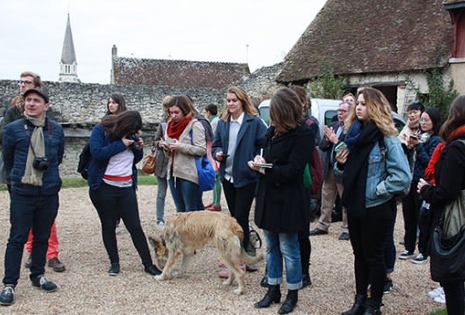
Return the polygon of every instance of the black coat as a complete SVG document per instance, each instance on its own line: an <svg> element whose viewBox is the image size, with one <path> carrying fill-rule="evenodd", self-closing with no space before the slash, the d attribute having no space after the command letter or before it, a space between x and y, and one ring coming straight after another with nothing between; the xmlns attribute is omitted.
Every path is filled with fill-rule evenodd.
<svg viewBox="0 0 465 315"><path fill-rule="evenodd" d="M336 145L343 141L345 137L345 133L343 132L342 131L338 138L338 142L335 146L332 142L327 141L325 136L324 135L320 142L319 147L321 151L325 152L325 157L323 163L323 179L324 181L327 177L330 170L331 172L333 168L333 164L331 162L331 155ZM332 122L329 126L333 128L335 133L336 133L340 125L338 121L336 122Z"/></svg>
<svg viewBox="0 0 465 315"><path fill-rule="evenodd" d="M257 226L263 229L276 232L291 233L296 233L308 228L308 213L305 189L303 183L303 175L305 166L311 158L312 151L314 146L314 136L311 130L306 124L302 124L301 126L274 138L274 126L269 129L263 156L268 163L273 163L272 169L265 169L265 175L260 175L256 198L255 222Z"/></svg>

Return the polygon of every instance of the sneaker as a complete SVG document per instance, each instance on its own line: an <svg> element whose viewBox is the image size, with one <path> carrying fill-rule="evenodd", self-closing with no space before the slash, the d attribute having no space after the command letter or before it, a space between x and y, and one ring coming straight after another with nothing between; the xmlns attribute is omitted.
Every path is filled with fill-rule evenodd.
<svg viewBox="0 0 465 315"><path fill-rule="evenodd" d="M50 267L56 272L62 272L66 270L65 265L59 261L58 257L56 257L51 259L50 259L48 263L48 267Z"/></svg>
<svg viewBox="0 0 465 315"><path fill-rule="evenodd" d="M427 262L427 257L424 257L422 253L419 253L412 261L412 263L418 264L422 264L426 262Z"/></svg>
<svg viewBox="0 0 465 315"><path fill-rule="evenodd" d="M150 265L150 266L144 268L144 271L149 274L154 276L159 275L163 272L161 271L154 265Z"/></svg>
<svg viewBox="0 0 465 315"><path fill-rule="evenodd" d="M31 278L31 282L34 287L38 287L47 292L53 292L57 290L57 285L52 282L47 280L43 275L40 275L34 278Z"/></svg>
<svg viewBox="0 0 465 315"><path fill-rule="evenodd" d="M442 294L444 294L444 291L442 286L440 286L428 292L428 296L433 299Z"/></svg>
<svg viewBox="0 0 465 315"><path fill-rule="evenodd" d="M31 255L29 255L24 264L24 267L29 269L30 268L32 263L32 259Z"/></svg>
<svg viewBox="0 0 465 315"><path fill-rule="evenodd" d="M383 293L386 294L390 293L393 287L393 281L390 279L386 279L385 286L384 284L384 289Z"/></svg>
<svg viewBox="0 0 465 315"><path fill-rule="evenodd" d="M350 236L349 233L345 232L344 232L340 235L339 240L350 240Z"/></svg>
<svg viewBox="0 0 465 315"><path fill-rule="evenodd" d="M407 250L404 250L399 257L399 259L405 260L408 259L415 257L414 253Z"/></svg>
<svg viewBox="0 0 465 315"><path fill-rule="evenodd" d="M159 231L163 231L164 227L164 225L165 225L163 221L161 221L157 223L157 227Z"/></svg>
<svg viewBox="0 0 465 315"><path fill-rule="evenodd" d="M113 276L115 276L119 274L120 270L120 268L119 263L112 263L110 269L108 271L108 275Z"/></svg>
<svg viewBox="0 0 465 315"><path fill-rule="evenodd" d="M0 296L0 305L4 306L8 306L13 304L14 302L14 287L11 285L6 285L2 290Z"/></svg>
<svg viewBox="0 0 465 315"><path fill-rule="evenodd" d="M121 232L121 228L118 226L116 226L115 230L115 234L120 234Z"/></svg>
<svg viewBox="0 0 465 315"><path fill-rule="evenodd" d="M434 301L438 303L445 304L446 302L445 294L441 294L437 296L434 299Z"/></svg>

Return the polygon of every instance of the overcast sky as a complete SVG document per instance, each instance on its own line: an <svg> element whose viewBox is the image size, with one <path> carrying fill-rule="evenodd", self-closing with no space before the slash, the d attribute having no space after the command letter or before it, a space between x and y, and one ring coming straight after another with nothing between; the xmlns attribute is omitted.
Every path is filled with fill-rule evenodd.
<svg viewBox="0 0 465 315"><path fill-rule="evenodd" d="M238 0L234 1L214 0L80 0L0 0L0 79L17 79L22 71L29 70L40 74L45 81L58 81L59 67L68 13L70 13L71 25L78 66L78 76L84 83L110 83L112 45L117 45L119 57L125 57L248 63L251 71L280 62L296 42L327 0Z"/></svg>

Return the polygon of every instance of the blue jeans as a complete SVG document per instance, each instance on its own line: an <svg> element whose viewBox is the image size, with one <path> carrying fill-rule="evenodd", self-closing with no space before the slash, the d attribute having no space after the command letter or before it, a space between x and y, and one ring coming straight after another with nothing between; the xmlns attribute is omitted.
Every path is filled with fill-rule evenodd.
<svg viewBox="0 0 465 315"><path fill-rule="evenodd" d="M271 285L283 284L283 257L286 270L286 285L289 290L299 290L302 286L302 271L298 235L297 233L280 233L263 230L267 248L266 255L268 283Z"/></svg>
<svg viewBox="0 0 465 315"><path fill-rule="evenodd" d="M395 207L394 214L394 219L393 219L388 232L386 241L385 252L385 256L386 272L391 274L394 270L395 263L396 259L396 249L394 241L394 232L396 220L397 212L397 207Z"/></svg>
<svg viewBox="0 0 465 315"><path fill-rule="evenodd" d="M11 225L9 237L4 259L5 272L3 283L16 285L20 276L20 271L24 245L27 241L29 232L31 228L34 236L32 246L30 276L31 279L43 274L45 270L46 255L51 227L56 217L59 205L59 201L58 194L46 196L33 196L19 195L12 193L10 196L10 221Z"/></svg>
<svg viewBox="0 0 465 315"><path fill-rule="evenodd" d="M123 188L112 186L102 182L101 186L96 190L89 189L89 195L92 202L97 211L101 222L102 230L102 239L111 263L119 263L119 259L115 229L115 223L117 218L121 217L125 226L129 232L133 243L141 259L143 266L148 267L152 265L152 260L146 237L142 229L139 215L137 199L134 187Z"/></svg>
<svg viewBox="0 0 465 315"><path fill-rule="evenodd" d="M198 207L199 198L200 194L199 185L193 182L184 179L171 177L169 180L169 184L170 188L176 208L176 212L186 212L199 210Z"/></svg>
<svg viewBox="0 0 465 315"><path fill-rule="evenodd" d="M168 183L166 177L158 177L157 175L157 185L158 187L156 201L156 219L157 223L162 222L164 223L164 213L165 201Z"/></svg>

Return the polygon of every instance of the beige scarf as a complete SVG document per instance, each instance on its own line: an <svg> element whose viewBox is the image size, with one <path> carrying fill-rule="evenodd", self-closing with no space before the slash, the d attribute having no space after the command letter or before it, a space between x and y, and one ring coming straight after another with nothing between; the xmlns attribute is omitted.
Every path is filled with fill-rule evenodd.
<svg viewBox="0 0 465 315"><path fill-rule="evenodd" d="M33 168L33 162L36 157L41 157L45 156L45 145L44 141L43 128L45 125L45 118L42 120L37 119L28 117L28 119L35 127L30 138L30 142L24 175L21 181L24 184L29 184L35 186L42 186L42 177L44 171Z"/></svg>

